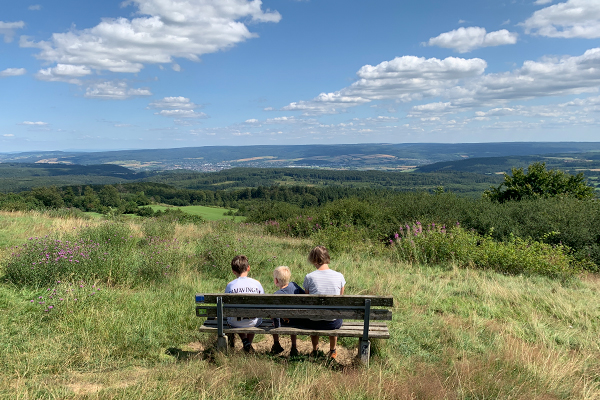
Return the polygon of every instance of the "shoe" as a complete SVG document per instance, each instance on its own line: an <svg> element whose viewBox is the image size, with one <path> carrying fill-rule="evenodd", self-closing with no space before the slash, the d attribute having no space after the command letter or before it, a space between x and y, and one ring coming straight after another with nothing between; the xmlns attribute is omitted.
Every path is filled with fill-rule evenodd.
<svg viewBox="0 0 600 400"><path fill-rule="evenodd" d="M274 355L278 354L284 351L284 348L279 344L281 343L274 343L271 349L270 353Z"/></svg>
<svg viewBox="0 0 600 400"><path fill-rule="evenodd" d="M243 350L247 353L254 353L255 351L251 343L245 343L243 347Z"/></svg>
<svg viewBox="0 0 600 400"><path fill-rule="evenodd" d="M335 360L337 356L337 352L336 349L332 349L334 350L330 350L328 354L328 358L331 359Z"/></svg>
<svg viewBox="0 0 600 400"><path fill-rule="evenodd" d="M319 350L314 350L310 353L310 357L313 358L319 358L324 356L324 352Z"/></svg>
<svg viewBox="0 0 600 400"><path fill-rule="evenodd" d="M292 349L291 347L290 353L290 357L298 357L300 354L297 349L298 348L293 347Z"/></svg>

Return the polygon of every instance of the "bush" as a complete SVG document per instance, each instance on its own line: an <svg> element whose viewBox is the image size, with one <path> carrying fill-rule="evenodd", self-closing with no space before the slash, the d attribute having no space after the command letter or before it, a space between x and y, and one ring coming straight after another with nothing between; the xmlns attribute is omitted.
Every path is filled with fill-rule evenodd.
<svg viewBox="0 0 600 400"><path fill-rule="evenodd" d="M570 249L561 245L555 246L536 241L514 238L506 242L496 242L490 235L482 236L473 231L466 230L457 225L448 229L443 225L430 224L424 230L421 224L418 222L412 226L401 227L393 240L390 240L390 248L394 257L398 260L423 264L435 264L451 262L460 267L474 267L484 269L488 269L507 274L542 275L554 278L567 279L581 271L581 264L569 255Z"/></svg>
<svg viewBox="0 0 600 400"><path fill-rule="evenodd" d="M14 247L5 267L5 277L10 283L37 286L51 285L59 281L72 281L76 280L93 281L100 281L110 284L134 285L140 282L161 280L177 269L183 256L177 251L179 247L176 241L153 238L141 239L135 238L129 226L113 222L106 222L97 226L84 228L81 232L62 239L49 237L31 238L23 245Z"/></svg>
<svg viewBox="0 0 600 400"><path fill-rule="evenodd" d="M237 255L243 254L247 256L253 269L257 271L264 268L271 270L278 265L278 252L273 246L268 239L258 235L240 237L235 229L235 224L226 221L219 223L217 232L206 235L200 241L197 248L197 253L202 257L202 263L199 267L201 271L207 274L208 276L226 280L231 278L231 261Z"/></svg>
<svg viewBox="0 0 600 400"><path fill-rule="evenodd" d="M372 254L379 251L383 246L377 241L371 241L369 232L364 228L358 228L352 225L332 226L316 230L311 236L314 246L323 245L333 254L347 252L356 252Z"/></svg>

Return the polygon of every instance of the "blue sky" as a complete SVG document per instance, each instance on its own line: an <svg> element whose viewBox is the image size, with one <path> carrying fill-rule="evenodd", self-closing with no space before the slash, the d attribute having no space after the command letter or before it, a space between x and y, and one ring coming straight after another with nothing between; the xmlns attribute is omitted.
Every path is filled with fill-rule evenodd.
<svg viewBox="0 0 600 400"><path fill-rule="evenodd" d="M600 0L424 0L420 1L376 0L133 0L127 1L33 0L3 3L0 16L0 152L43 150L96 150L229 145L282 144L537 141L598 141L600 114Z"/></svg>

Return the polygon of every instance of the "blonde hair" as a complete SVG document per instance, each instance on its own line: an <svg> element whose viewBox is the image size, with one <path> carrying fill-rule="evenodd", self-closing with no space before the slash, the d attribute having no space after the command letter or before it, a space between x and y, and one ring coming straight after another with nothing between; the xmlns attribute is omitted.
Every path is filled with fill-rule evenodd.
<svg viewBox="0 0 600 400"><path fill-rule="evenodd" d="M273 277L277 279L279 283L283 286L288 285L291 279L291 270L286 266L278 266L273 272Z"/></svg>
<svg viewBox="0 0 600 400"><path fill-rule="evenodd" d="M315 266L319 266L325 264L329 264L330 260L329 254L327 250L324 246L318 246L312 249L308 257L308 261Z"/></svg>

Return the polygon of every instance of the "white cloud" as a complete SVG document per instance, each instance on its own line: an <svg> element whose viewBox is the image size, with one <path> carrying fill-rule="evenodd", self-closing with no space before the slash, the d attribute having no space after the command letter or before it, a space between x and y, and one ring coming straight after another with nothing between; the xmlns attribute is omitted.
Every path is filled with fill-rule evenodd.
<svg viewBox="0 0 600 400"><path fill-rule="evenodd" d="M365 65L357 72L358 80L348 87L333 93L323 93L312 100L295 102L281 109L286 110L299 110L311 115L341 112L348 108L376 100L392 99L398 101L411 101L427 97L440 96L463 80L472 79L481 75L487 66L486 62L480 58L467 59L451 57L442 60L435 58L428 59L411 56L404 56L383 62L375 66Z"/></svg>
<svg viewBox="0 0 600 400"><path fill-rule="evenodd" d="M596 92L600 87L600 48L595 48L586 51L583 55L558 58L547 58L540 61L525 61L522 67L511 72L490 74L481 77L463 88L457 88L456 93L462 96L472 96L476 101L526 99L590 92Z"/></svg>
<svg viewBox="0 0 600 400"><path fill-rule="evenodd" d="M511 101L557 96L598 92L600 88L600 48L588 49L582 56L566 56L558 58L544 58L538 61L525 61L521 67L508 72L485 74L486 62L478 58L466 59L449 57L443 60L404 56L375 66L366 65L358 71L358 80L349 86L329 95L323 94L312 100L295 102L283 108L283 110L301 110L308 114L323 114L343 111L347 108L367 102L386 100L405 102L431 98L445 99L445 101L414 106L408 116L422 116L426 114L440 115L461 112L483 106L499 107ZM344 103L335 100L344 97L362 100Z"/></svg>
<svg viewBox="0 0 600 400"><path fill-rule="evenodd" d="M75 84L81 84L80 78L92 74L92 71L88 68L82 65L78 65L58 64L56 67L39 70L35 75L37 79L45 81L60 82L65 82Z"/></svg>
<svg viewBox="0 0 600 400"><path fill-rule="evenodd" d="M23 21L11 22L6 22L0 21L0 35L4 35L4 43L10 43L13 39L15 34L14 30L21 29L26 25Z"/></svg>
<svg viewBox="0 0 600 400"><path fill-rule="evenodd" d="M543 5L551 3L554 0L537 0L533 3L536 5Z"/></svg>
<svg viewBox="0 0 600 400"><path fill-rule="evenodd" d="M176 110L162 110L154 114L168 117L185 118L209 118L206 114L202 112L197 112L193 110L180 110L174 109Z"/></svg>
<svg viewBox="0 0 600 400"><path fill-rule="evenodd" d="M21 125L38 126L47 126L48 124L47 122L43 122L39 121L35 122L31 121L25 121L20 124Z"/></svg>
<svg viewBox="0 0 600 400"><path fill-rule="evenodd" d="M26 69L24 68L9 68L2 71L0 71L0 77L5 77L18 76L26 74Z"/></svg>
<svg viewBox="0 0 600 400"><path fill-rule="evenodd" d="M160 100L150 103L148 108L155 109L174 109L193 110L202 107L192 102L189 98L181 96L174 97L166 97Z"/></svg>
<svg viewBox="0 0 600 400"><path fill-rule="evenodd" d="M477 27L461 27L452 31L443 33L434 38L430 38L426 45L453 49L461 53L466 53L478 48L489 47L511 44L516 44L518 35L507 30L503 29L498 31L487 33L485 28Z"/></svg>
<svg viewBox="0 0 600 400"><path fill-rule="evenodd" d="M153 94L148 89L140 88L130 88L126 82L122 81L109 81L105 82L95 83L87 87L83 97L110 100L124 100L133 97L149 96Z"/></svg>
<svg viewBox="0 0 600 400"><path fill-rule="evenodd" d="M537 11L528 19L519 25L524 27L526 33L530 34L550 37L571 38L600 38L600 2L597 0L568 0L567 2L556 4Z"/></svg>
<svg viewBox="0 0 600 400"><path fill-rule="evenodd" d="M249 119L244 122L247 124L258 124L259 122L259 120L257 119Z"/></svg>
<svg viewBox="0 0 600 400"><path fill-rule="evenodd" d="M14 134L3 134L3 137L14 137Z"/></svg>
<svg viewBox="0 0 600 400"><path fill-rule="evenodd" d="M177 72L180 72L181 70L181 66L178 64L174 63L172 66L172 69Z"/></svg>
<svg viewBox="0 0 600 400"><path fill-rule="evenodd" d="M236 44L257 36L249 31L245 23L248 19L253 22L278 22L281 17L277 11L261 10L261 0L129 0L123 5L135 5L138 9L138 17L132 19L122 18L107 18L95 27L63 33L54 33L48 41L35 43L25 40L21 41L22 47L36 47L41 49L37 57L47 62L83 66L90 69L132 73L138 72L147 64L173 63L173 58L179 57L197 61L201 55L226 49Z"/></svg>
<svg viewBox="0 0 600 400"><path fill-rule="evenodd" d="M193 120L208 118L209 116L202 112L194 111L197 109L203 107L194 103L188 98L181 96L176 96L172 97L166 97L160 100L155 101L149 104L148 109L155 109L160 111L153 114L174 118L174 122L179 125L188 126L198 123Z"/></svg>
<svg viewBox="0 0 600 400"><path fill-rule="evenodd" d="M41 10L42 6L38 4L36 5L30 5L28 8L28 10L34 11L38 11Z"/></svg>

